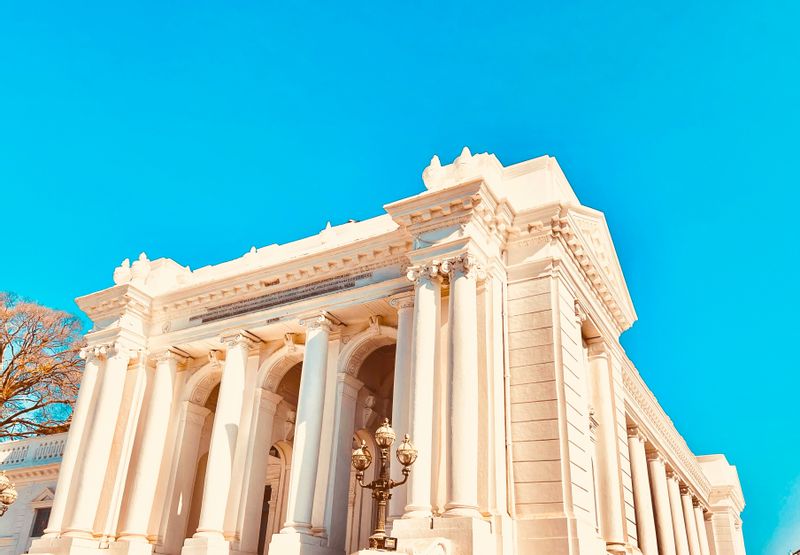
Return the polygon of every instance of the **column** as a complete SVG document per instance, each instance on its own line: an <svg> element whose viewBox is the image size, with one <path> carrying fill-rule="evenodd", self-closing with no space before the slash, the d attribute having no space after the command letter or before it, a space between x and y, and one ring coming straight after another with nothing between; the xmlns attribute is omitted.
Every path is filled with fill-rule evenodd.
<svg viewBox="0 0 800 555"><path fill-rule="evenodd" d="M309 328L306 335L305 354L303 362L296 420L291 472L287 510L287 520L281 533L293 533L310 534L320 447L326 376L328 343L333 323L324 314L303 322Z"/></svg>
<svg viewBox="0 0 800 555"><path fill-rule="evenodd" d="M137 464L133 474L125 521L122 525L121 541L130 541L147 542L148 526L155 497L158 478L164 450L168 423L170 417L174 392L175 379L179 363L184 363L186 358L172 351L168 350L157 355L150 396L145 415Z"/></svg>
<svg viewBox="0 0 800 555"><path fill-rule="evenodd" d="M92 423L97 423L103 425L90 425L86 440L86 447L82 450L80 468L77 474L74 499L71 512L64 527L65 535L76 537L92 538L94 523L98 508L112 448L112 441L115 433L119 410L121 406L127 369L132 353L127 347L118 343L108 351L109 357L104 366L94 409L90 419Z"/></svg>
<svg viewBox="0 0 800 555"><path fill-rule="evenodd" d="M438 264L434 262L429 264L410 268L408 276L415 284L415 294L412 329L411 388L410 401L410 437L419 453L407 485L407 503L404 518L431 517L432 452L433 440L433 402L436 348L439 320L438 313L441 301L441 289Z"/></svg>
<svg viewBox="0 0 800 555"><path fill-rule="evenodd" d="M269 459L269 451L272 444L272 436L274 417L282 397L265 389L259 389L259 396L255 413L256 422L254 435L250 444L252 451L249 455L252 459L247 475L243 481L243 491L244 501L240 551L247 553L256 553L258 546L258 539L260 528L264 487Z"/></svg>
<svg viewBox="0 0 800 555"><path fill-rule="evenodd" d="M674 555L676 551L668 489L664 460L660 455L654 452L647 455L648 461L651 491L655 516L659 555Z"/></svg>
<svg viewBox="0 0 800 555"><path fill-rule="evenodd" d="M198 528L193 537L223 540L225 514L232 476L232 471L244 393L245 377L248 354L253 342L250 335L245 332L241 332L234 335L222 338L227 350L211 434L211 439Z"/></svg>
<svg viewBox="0 0 800 555"><path fill-rule="evenodd" d="M348 499L350 480L352 441L355 425L355 416L359 389L360 391L364 384L346 372L339 372L337 376L336 393L336 413L334 425L333 440L334 452L332 458L331 479L328 484L327 497L331 519L329 534L329 546L341 552L346 551L347 518L348 510Z"/></svg>
<svg viewBox="0 0 800 555"><path fill-rule="evenodd" d="M390 305L396 308L398 317L396 352L394 371L392 414L392 426L398 434L399 439L403 437L405 433L409 433L409 407L411 368L411 357L412 347L414 294L410 292L394 296L390 300ZM407 500L407 491L405 487L401 487L394 490L389 506L389 520L402 517Z"/></svg>
<svg viewBox="0 0 800 555"><path fill-rule="evenodd" d="M693 509L695 520L696 528L698 535L701 555L711 555L704 518L703 510L698 500L694 498L693 505Z"/></svg>
<svg viewBox="0 0 800 555"><path fill-rule="evenodd" d="M200 439L204 423L211 411L206 408L187 401L182 401L176 436L178 444L172 463L167 491L167 501L168 505L162 513L161 532L163 539L163 553L175 554L180 552L185 536L188 516L192 503L193 490Z"/></svg>
<svg viewBox="0 0 800 555"><path fill-rule="evenodd" d="M477 340L477 302L476 275L479 270L474 259L465 254L447 263L442 269L450 272L450 298L452 319L450 323L449 392L449 417L450 431L448 439L448 494L446 506L446 515L479 517L477 497L478 432L478 363Z"/></svg>
<svg viewBox="0 0 800 555"><path fill-rule="evenodd" d="M78 463L79 453L82 446L82 438L88 435L87 421L92 409L92 403L100 371L105 361L107 346L96 346L83 349L80 354L86 361L81 381L78 398L74 407L72 420L59 471L59 477L47 529L44 537L54 537L61 531L66 507L70 497L70 489Z"/></svg>
<svg viewBox="0 0 800 555"><path fill-rule="evenodd" d="M668 489L675 542L677 555L689 555L689 547L688 540L680 494L680 488L678 478L673 471L667 471L667 477Z"/></svg>
<svg viewBox="0 0 800 555"><path fill-rule="evenodd" d="M619 472L618 441L616 433L614 399L609 356L605 345L600 338L589 343L589 386L592 404L599 425L597 431L597 494L599 513L600 530L609 551L624 552L626 539L624 528L624 518L621 481Z"/></svg>
<svg viewBox="0 0 800 555"><path fill-rule="evenodd" d="M628 428L628 442L633 488L635 513L636 517L639 547L644 555L659 555L655 521L653 511L650 482L648 472L645 448L645 438L636 427Z"/></svg>
<svg viewBox="0 0 800 555"><path fill-rule="evenodd" d="M687 486L682 485L680 488L681 499L684 519L688 542L690 555L701 555L697 526L696 525L692 496Z"/></svg>

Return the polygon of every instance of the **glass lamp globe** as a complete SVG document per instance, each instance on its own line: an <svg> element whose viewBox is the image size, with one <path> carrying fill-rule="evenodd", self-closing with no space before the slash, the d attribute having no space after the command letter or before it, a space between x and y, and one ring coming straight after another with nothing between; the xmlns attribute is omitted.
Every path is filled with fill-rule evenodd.
<svg viewBox="0 0 800 555"><path fill-rule="evenodd" d="M389 448L394 442L396 438L396 433L391 427L387 417L379 428L375 431L375 438L377 445L381 448Z"/></svg>
<svg viewBox="0 0 800 555"><path fill-rule="evenodd" d="M408 434L406 434L402 442L397 449L396 456L398 460L403 466L407 467L413 464L417 457L417 451L411 442Z"/></svg>
<svg viewBox="0 0 800 555"><path fill-rule="evenodd" d="M372 461L372 456L366 444L366 441L362 440L360 447L354 450L352 454L352 465L357 471L362 472L370 466Z"/></svg>

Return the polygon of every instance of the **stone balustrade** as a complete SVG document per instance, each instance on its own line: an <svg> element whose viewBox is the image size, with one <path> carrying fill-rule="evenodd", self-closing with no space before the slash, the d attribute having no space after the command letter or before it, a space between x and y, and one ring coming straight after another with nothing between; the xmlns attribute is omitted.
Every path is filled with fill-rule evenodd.
<svg viewBox="0 0 800 555"><path fill-rule="evenodd" d="M0 443L0 470L9 470L14 468L35 466L59 462L62 457L67 438L67 432L63 433L20 440Z"/></svg>

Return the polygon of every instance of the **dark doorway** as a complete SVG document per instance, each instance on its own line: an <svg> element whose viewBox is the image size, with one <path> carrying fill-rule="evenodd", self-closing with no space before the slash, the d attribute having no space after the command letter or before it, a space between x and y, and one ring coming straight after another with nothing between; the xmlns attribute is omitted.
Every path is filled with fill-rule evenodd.
<svg viewBox="0 0 800 555"><path fill-rule="evenodd" d="M267 485L264 489L264 494L262 502L262 507L258 546L258 555L264 555L265 551L266 535L268 524L270 504L271 494L272 496L271 486Z"/></svg>

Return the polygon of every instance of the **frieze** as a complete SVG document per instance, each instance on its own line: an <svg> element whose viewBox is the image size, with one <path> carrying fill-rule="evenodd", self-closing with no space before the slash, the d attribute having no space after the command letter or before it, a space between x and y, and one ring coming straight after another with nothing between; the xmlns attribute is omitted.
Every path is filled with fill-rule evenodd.
<svg viewBox="0 0 800 555"><path fill-rule="evenodd" d="M309 283L292 288L249 299L209 308L202 314L190 317L189 321L193 323L205 323L217 321L244 314L263 310L300 301L356 288L364 285L375 276L373 271L363 271L355 274L346 274Z"/></svg>

